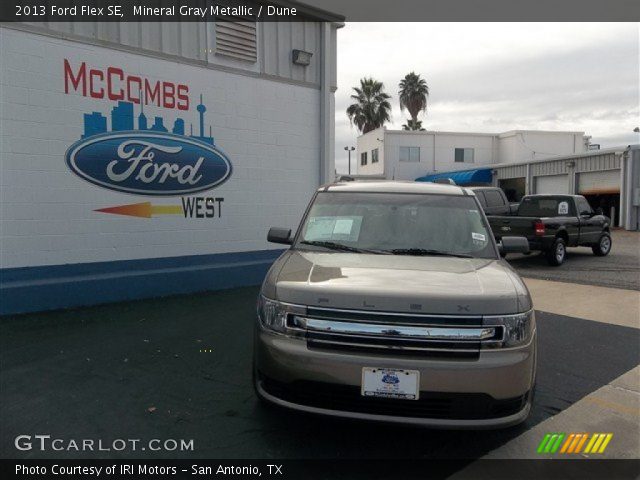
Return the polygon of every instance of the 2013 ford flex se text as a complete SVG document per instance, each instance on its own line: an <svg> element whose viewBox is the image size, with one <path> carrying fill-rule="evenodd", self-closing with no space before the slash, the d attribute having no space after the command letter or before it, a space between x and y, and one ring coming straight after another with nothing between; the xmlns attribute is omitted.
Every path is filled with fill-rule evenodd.
<svg viewBox="0 0 640 480"><path fill-rule="evenodd" d="M536 322L529 292L517 273L500 257L500 252L527 252L527 239L507 236L497 245L473 191L456 186L408 182L344 182L321 187L314 196L294 237L289 230L271 228L268 240L292 245L273 265L265 278L258 301L254 357L254 383L259 398L297 410L334 416L448 428L499 428L523 422L529 414L536 374Z"/></svg>

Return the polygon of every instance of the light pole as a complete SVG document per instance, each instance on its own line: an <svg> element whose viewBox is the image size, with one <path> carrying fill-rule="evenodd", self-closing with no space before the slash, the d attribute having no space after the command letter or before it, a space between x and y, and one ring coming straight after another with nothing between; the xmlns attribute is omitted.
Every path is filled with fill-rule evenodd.
<svg viewBox="0 0 640 480"><path fill-rule="evenodd" d="M350 161L351 156L351 152L355 150L355 147L351 146L352 147L346 146L345 145L344 150L348 152L348 175L351 175L351 159Z"/></svg>

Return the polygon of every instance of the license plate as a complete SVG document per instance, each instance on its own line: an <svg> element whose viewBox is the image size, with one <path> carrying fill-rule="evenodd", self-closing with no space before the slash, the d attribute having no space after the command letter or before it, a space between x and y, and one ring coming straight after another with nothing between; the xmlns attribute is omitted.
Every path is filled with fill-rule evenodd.
<svg viewBox="0 0 640 480"><path fill-rule="evenodd" d="M364 367L362 370L362 380L361 395L367 397L379 397L414 400L418 400L419 396L419 383L420 375L418 370L404 370Z"/></svg>

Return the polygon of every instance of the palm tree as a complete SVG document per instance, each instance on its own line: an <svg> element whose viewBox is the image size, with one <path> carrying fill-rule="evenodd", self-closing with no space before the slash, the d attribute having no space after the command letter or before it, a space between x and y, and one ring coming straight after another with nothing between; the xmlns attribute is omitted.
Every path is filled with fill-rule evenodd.
<svg viewBox="0 0 640 480"><path fill-rule="evenodd" d="M418 120L414 121L413 119L409 119L406 124L402 124L403 130L410 131L425 131L425 130L422 126L422 121Z"/></svg>
<svg viewBox="0 0 640 480"><path fill-rule="evenodd" d="M408 110L411 117L407 125L407 130L418 130L422 128L418 123L418 115L421 111L426 113L427 105L427 98L429 95L429 88L425 80L421 78L419 74L411 72L402 79L399 84L399 98L401 111Z"/></svg>
<svg viewBox="0 0 640 480"><path fill-rule="evenodd" d="M348 107L346 111L352 125L355 124L359 131L364 134L377 128L381 127L390 120L391 105L388 100L392 97L384 92L384 84L372 78L362 78L360 81L360 87L353 87L355 94L351 95L351 99L356 101Z"/></svg>

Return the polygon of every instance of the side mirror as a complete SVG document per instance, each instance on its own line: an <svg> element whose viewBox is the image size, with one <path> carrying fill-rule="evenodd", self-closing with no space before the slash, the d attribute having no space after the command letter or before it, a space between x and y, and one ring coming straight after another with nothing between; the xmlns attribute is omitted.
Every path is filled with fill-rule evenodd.
<svg viewBox="0 0 640 480"><path fill-rule="evenodd" d="M502 237L501 241L498 245L501 254L514 253L529 253L530 250L529 243L526 237L520 236L506 236Z"/></svg>
<svg viewBox="0 0 640 480"><path fill-rule="evenodd" d="M596 214L599 215L604 215L604 212L602 208L600 207L599 206L596 210Z"/></svg>
<svg viewBox="0 0 640 480"><path fill-rule="evenodd" d="M272 243L287 244L289 245L292 244L291 229L288 229L276 227L271 227L268 233L267 240Z"/></svg>

